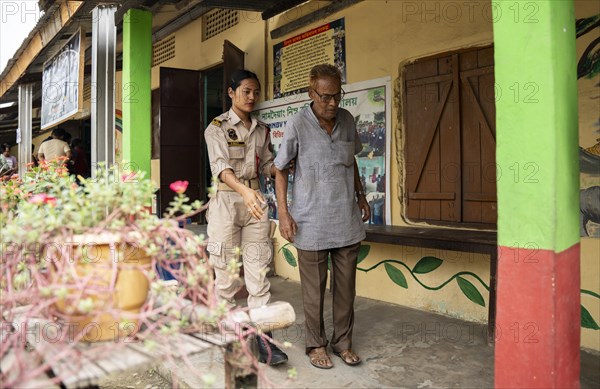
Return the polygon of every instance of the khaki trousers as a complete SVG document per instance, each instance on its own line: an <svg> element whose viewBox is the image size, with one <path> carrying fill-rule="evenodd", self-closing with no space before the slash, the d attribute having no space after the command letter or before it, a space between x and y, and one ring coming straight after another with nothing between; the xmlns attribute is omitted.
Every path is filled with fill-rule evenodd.
<svg viewBox="0 0 600 389"><path fill-rule="evenodd" d="M316 251L307 251L298 249L298 259L305 317L305 338L306 354L313 348L327 346L328 342L324 324L323 313L325 291L326 287L328 254L331 254L331 263L333 282L333 331L331 343L332 349L338 353L352 347L352 336L354 321L354 310L353 306L356 293L356 273L357 259L361 242L345 247Z"/></svg>
<svg viewBox="0 0 600 389"><path fill-rule="evenodd" d="M241 195L233 191L218 191L212 199L207 213L208 225L207 229L208 237L207 251L209 252L209 260L215 271L215 282L220 298L235 306L234 294L245 284L249 294L248 299L248 307L252 308L261 306L268 303L270 299L270 283L266 275L273 253L267 206L263 205L265 213L261 220L257 220L249 213ZM228 270L228 265L233 259L239 262L241 258L244 269L244 282L238 275L232 276Z"/></svg>

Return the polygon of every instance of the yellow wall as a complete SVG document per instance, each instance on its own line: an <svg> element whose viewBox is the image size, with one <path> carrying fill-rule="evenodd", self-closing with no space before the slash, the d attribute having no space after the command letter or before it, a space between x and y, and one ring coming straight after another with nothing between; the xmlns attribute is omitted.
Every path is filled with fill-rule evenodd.
<svg viewBox="0 0 600 389"><path fill-rule="evenodd" d="M297 34L326 23L344 17L346 32L346 57L347 83L353 83L387 76L391 76L395 89L396 99L400 97L399 76L402 62L435 54L467 47L487 45L493 41L490 7L482 4L466 6L461 2L451 2L451 6L439 1L404 2L396 1L365 1L334 14L276 40L269 41L269 70L273 67L272 46ZM399 197L399 173L398 164L402 157L402 152L396 147L399 142L399 122L398 99L392 103L392 128L396 131L392 133L390 187L392 223L396 225L404 224ZM274 18L269 26L271 30L305 15L327 4L323 2L312 2ZM272 89L268 96L272 97ZM426 11L433 10L433 14Z"/></svg>
<svg viewBox="0 0 600 389"><path fill-rule="evenodd" d="M579 145L585 149L590 148L597 144L600 145L599 121L600 113L599 105L600 93L600 73L591 78L583 77L578 80L579 100ZM600 224L588 223L588 229L595 238L581 237L581 289L600 294L600 238ZM575 2L575 16L577 20L600 14L600 2L581 0ZM576 39L577 57L579 61L589 44L600 37L600 28L596 27L595 29ZM596 322L600 324L600 300L587 294L581 294L581 303L589 312ZM582 346L596 350L600 350L600 331L582 328ZM582 173L580 179L581 189L600 185L600 175Z"/></svg>
<svg viewBox="0 0 600 389"><path fill-rule="evenodd" d="M470 47L490 45L493 41L491 8L489 2L430 2L372 1L362 2L294 31L283 37L273 40L265 33L329 4L329 2L313 1L263 23L257 13L241 12L240 24L205 42L201 42L201 20L197 20L176 32L176 57L159 66L199 70L207 69L221 63L223 42L226 38L246 53L246 67L258 74L262 82L265 98L272 98L272 47L284 39L331 21L345 17L347 81L352 83L389 76L395 90L395 98L392 104L392 120L390 190L392 221L394 225L406 224L402 218L401 188L402 182L398 179L402 160L401 139L401 76L402 65L409 61L439 53ZM377 266L368 272L359 271L357 278L358 294L363 296L479 322L487 321L488 293L477 277L489 286L489 258L484 255L365 243L371 246L370 253L358 268L366 269ZM403 266L396 263L407 279L408 288L403 288L392 282L381 262L390 259L400 261L411 269L424 256L433 256L444 260L443 264L433 272L418 276L419 280L428 287L437 287L450 279L454 279L438 291L432 291L418 284ZM599 265L600 240L585 238L581 245L582 269L582 288L600 293ZM298 269L288 264L279 250L285 242L277 232L275 238L275 268L278 275L299 280ZM474 285L484 298L486 308L471 302L461 291L454 277L459 272L469 272L463 277ZM598 110L591 101L581 102L582 93L595 93L589 87L599 80L580 81L580 129L591 124L585 118ZM582 329L582 346L600 351L600 331ZM593 15L598 6L597 2L575 1L577 18ZM582 300L596 321L600 323L600 311L598 299L583 295ZM159 86L159 68L152 68L152 89ZM581 135L581 144L586 145L594 141L588 133ZM157 178L158 162L153 160L152 177ZM578 56L582 49L578 40ZM588 41L598 36L591 34Z"/></svg>
<svg viewBox="0 0 600 389"><path fill-rule="evenodd" d="M237 25L207 40L202 43L202 18L198 19L175 32L175 57L152 68L152 89L159 88L159 67L166 67L197 70L207 69L222 63L223 45L224 40L228 40L237 47L246 53L245 58L245 67L257 73L260 80L264 80L265 25L259 13L240 11L240 19Z"/></svg>
<svg viewBox="0 0 600 389"><path fill-rule="evenodd" d="M344 16L346 29L346 59L348 84L391 75L395 88L395 99L393 103L392 124L391 199L392 225L404 225L400 195L402 182L398 179L402 160L401 139L401 113L398 108L401 104L401 64L417 58L468 47L489 45L493 42L492 21L489 4L427 1L421 2L397 2L369 1L358 4L276 40L269 41L269 68L272 68L272 46L294 35ZM411 269L421 257L431 255L443 259L445 263L433 272L418 278L427 286L438 286L462 270L477 275L489 286L489 260L488 256L465 253L443 252L397 246L378 245L363 242L371 245L370 254L358 268L368 268L380 264L377 268L367 273L359 271L357 277L358 295L481 322L487 321L487 309L469 301L454 281L438 291L430 291L418 284L401 265L409 287L405 289L393 283L380 262L387 259L401 260ZM583 238L581 244L582 288L600 294L600 239ZM587 128L598 121L597 99L582 101L584 96L598 96L598 88L594 87L599 81L597 76L594 80L580 80L580 128ZM312 2L274 19L269 27L273 29L327 4L322 2ZM276 256L275 265L277 274L298 280L298 269L290 266L279 252ZM582 346L600 351L600 331L582 329ZM576 16L580 18L598 14L600 5L596 2L576 1ZM597 298L582 294L582 302L596 321L600 323L600 305ZM598 131L581 134L581 144L591 146L595 143ZM598 34L598 28L595 33L578 42L578 56ZM480 292L488 305L488 292L471 276L465 276ZM286 241L276 234L276 251Z"/></svg>
<svg viewBox="0 0 600 389"><path fill-rule="evenodd" d="M424 2L364 1L269 43L269 68L272 68L272 46L286 39L330 21L345 17L347 83L353 83L388 76L392 78L395 91L395 99L392 105L391 170L391 203L392 225L404 225L400 197L399 164L402 159L402 151L397 147L400 142L400 113L398 109L401 96L400 80L401 64L410 60L467 47L489 45L493 41L490 9L482 5L472 8L472 16L468 7L452 1L454 9L439 1ZM412 269L419 259L426 256L434 256L444 260L443 264L432 273L417 276L428 287L437 287L461 271L468 271L479 276L489 286L489 257L484 255L377 244L362 242L371 246L370 254L358 267L366 269L379 264L377 268L366 273L359 270L357 277L357 293L363 296L480 322L487 322L487 308L476 304L467 299L454 280L440 290L430 291L419 285L402 265L397 265L407 279L408 289L403 288L393 283L380 262L387 259L399 260ZM307 4L274 19L268 26L272 29L323 6L322 2ZM281 256L277 254L275 264L277 274L299 280L297 268L291 267ZM464 276L475 285L487 303L488 292L475 278ZM277 234L277 246L284 240ZM421 12L433 9L433 13Z"/></svg>

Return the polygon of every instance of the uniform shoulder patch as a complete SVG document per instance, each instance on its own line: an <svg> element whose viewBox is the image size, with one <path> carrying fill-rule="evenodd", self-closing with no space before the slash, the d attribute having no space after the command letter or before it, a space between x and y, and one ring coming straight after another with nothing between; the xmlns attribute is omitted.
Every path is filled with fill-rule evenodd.
<svg viewBox="0 0 600 389"><path fill-rule="evenodd" d="M219 127L220 125L221 127L222 121L216 118L212 120L211 124Z"/></svg>

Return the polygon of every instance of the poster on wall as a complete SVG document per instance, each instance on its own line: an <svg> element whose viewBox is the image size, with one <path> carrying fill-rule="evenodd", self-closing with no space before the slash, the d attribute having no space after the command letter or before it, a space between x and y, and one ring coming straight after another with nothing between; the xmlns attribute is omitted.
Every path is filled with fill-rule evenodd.
<svg viewBox="0 0 600 389"><path fill-rule="evenodd" d="M389 200L389 172L391 120L391 89L390 78L388 77L343 86L346 93L339 106L349 111L354 117L359 137L363 146L362 150L356 157L361 180L366 192L366 196L371 208L371 219L366 223L371 224L391 224ZM275 155L280 147L285 131L285 125L288 119L302 109L309 109L310 100L307 93L302 93L292 99L287 97L261 103L255 113L258 119L268 124L271 130L271 137ZM269 206L269 214L272 219L277 219L276 201L273 180L267 178L261 185ZM292 205L291 190L291 185L288 184L288 197Z"/></svg>
<svg viewBox="0 0 600 389"><path fill-rule="evenodd" d="M56 125L69 119L79 112L83 102L82 90L83 82L83 62L84 58L81 48L81 29L71 36L67 42L59 52L49 60L44 63L42 79L42 97L41 128L45 129Z"/></svg>
<svg viewBox="0 0 600 389"><path fill-rule="evenodd" d="M311 68L316 65L325 63L335 65L342 72L342 81L344 85L346 78L345 41L345 33L344 18L342 18L302 33L273 46L274 76L274 86L273 97L278 98L307 91L308 74Z"/></svg>

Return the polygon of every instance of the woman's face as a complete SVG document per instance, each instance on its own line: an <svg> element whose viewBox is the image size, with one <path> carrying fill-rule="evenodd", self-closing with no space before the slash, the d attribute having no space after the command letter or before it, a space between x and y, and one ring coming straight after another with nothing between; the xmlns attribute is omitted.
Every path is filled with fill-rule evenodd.
<svg viewBox="0 0 600 389"><path fill-rule="evenodd" d="M257 80L250 78L243 80L234 92L231 86L228 91L229 95L232 100L233 107L245 113L251 113L254 109L254 107L260 96L260 86Z"/></svg>

